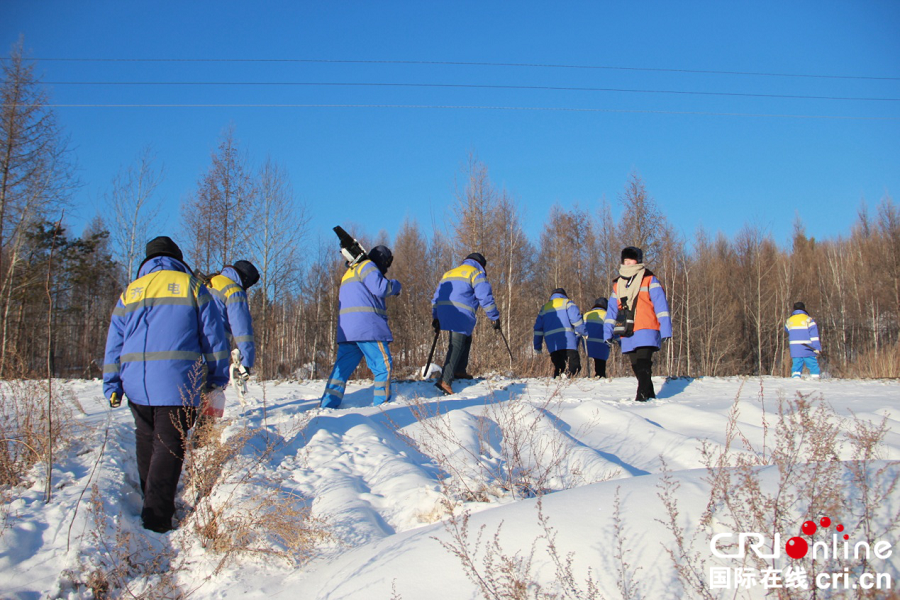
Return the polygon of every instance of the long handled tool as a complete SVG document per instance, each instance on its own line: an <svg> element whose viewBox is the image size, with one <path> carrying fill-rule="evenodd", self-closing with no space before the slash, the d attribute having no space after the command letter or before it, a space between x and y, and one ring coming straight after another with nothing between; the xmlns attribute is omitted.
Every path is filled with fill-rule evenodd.
<svg viewBox="0 0 900 600"><path fill-rule="evenodd" d="M506 346L509 355L510 361L510 371L514 370L513 369L513 356L509 345L506 337L502 330L498 328L497 330L500 334Z"/></svg>
<svg viewBox="0 0 900 600"><path fill-rule="evenodd" d="M591 377L591 363L593 362L587 351L587 344L584 337L579 338L580 345L584 345L585 355L585 361L586 371L588 379L592 378Z"/></svg>
<svg viewBox="0 0 900 600"><path fill-rule="evenodd" d="M424 367L421 375L422 379L426 379L428 374L431 363L438 339L440 335L440 330L435 332L434 339L430 349L426 363Z"/></svg>

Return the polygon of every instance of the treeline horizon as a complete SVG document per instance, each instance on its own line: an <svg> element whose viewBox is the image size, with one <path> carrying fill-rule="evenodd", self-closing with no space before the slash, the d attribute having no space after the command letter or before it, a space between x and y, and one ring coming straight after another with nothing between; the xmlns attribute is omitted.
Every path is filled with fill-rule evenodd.
<svg viewBox="0 0 900 600"><path fill-rule="evenodd" d="M388 300L395 378L417 377L432 343L431 298L441 275L475 251L483 253L512 359L502 338L480 318L474 335L470 371L542 377L551 371L548 358L532 353L532 328L536 314L554 288L563 287L584 313L598 296L608 297L618 269L620 248L631 245L643 248L646 266L659 276L669 299L674 337L656 357L654 374L672 376L789 375L790 361L784 324L794 302L802 301L819 325L824 351L824 371L838 377L898 377L900 366L900 210L887 194L871 214L864 202L846 234L819 241L806 235L801 222L796 220L790 244L782 248L763 227L747 225L731 237L698 229L691 240L677 233L636 172L629 176L618 196L618 217L606 200L591 208L552 206L537 240L525 235L523 208L514 197L491 182L487 165L471 155L459 175L446 221L425 231L414 218L402 221L394 235L366 232L336 211L335 220L368 247L387 244L396 256L388 276L401 280L404 293ZM187 264L206 275L238 260L250 260L259 268L261 280L249 293L258 350L256 371L262 379L327 377L334 359L339 286L345 267L332 231L314 232L283 168L271 157L255 164L240 147L230 126L221 137L208 166L181 207L181 228L166 231L157 228L155 191L165 174L151 150L145 150L110 183L104 210L76 237L66 232L64 214L77 189L73 153L30 63L15 48L11 60L3 62L0 180L0 376L100 377L108 320L117 299L143 259L146 240L168 234L182 247ZM615 349L609 363L609 376L631 375L630 368ZM447 339L441 340L432 362L442 365Z"/></svg>

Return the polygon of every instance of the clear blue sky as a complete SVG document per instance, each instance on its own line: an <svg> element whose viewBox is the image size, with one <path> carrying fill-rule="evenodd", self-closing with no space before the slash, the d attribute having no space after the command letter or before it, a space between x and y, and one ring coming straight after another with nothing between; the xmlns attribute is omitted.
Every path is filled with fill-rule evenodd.
<svg viewBox="0 0 900 600"><path fill-rule="evenodd" d="M119 85L50 85L53 102L62 105L143 105L124 107L58 107L56 111L75 148L82 182L72 226L91 218L120 167L134 162L143 147L151 144L167 174L159 195L172 212L168 228L175 233L179 205L195 188L224 129L233 123L238 141L257 165L268 155L286 167L296 194L309 205L315 230L326 235L335 223L360 222L371 236L383 229L393 236L405 215L425 226L444 217L460 170L471 151L488 166L493 181L517 198L527 211L527 232L535 242L551 205L596 207L602 197L615 204L632 170L638 172L663 212L690 241L698 226L732 235L748 222L768 229L779 243L786 243L798 213L810 235L821 239L847 233L863 197L873 209L887 193L897 201L900 177L900 2L427 2L192 2L5 0L0 5L0 45L4 56L22 34L28 54L37 59L120 59L101 62L39 60L39 71L46 82L115 82ZM164 105L308 105L301 107L160 107ZM253 82L258 85L165 85L161 82ZM169 59L165 62L129 62L122 59ZM212 59L204 62L175 62L171 59ZM312 83L405 85L316 85Z"/></svg>

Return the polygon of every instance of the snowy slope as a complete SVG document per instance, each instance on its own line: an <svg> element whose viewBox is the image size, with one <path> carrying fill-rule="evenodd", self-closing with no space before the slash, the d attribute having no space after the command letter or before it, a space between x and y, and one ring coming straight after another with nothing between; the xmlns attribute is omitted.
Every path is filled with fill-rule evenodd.
<svg viewBox="0 0 900 600"><path fill-rule="evenodd" d="M483 525L487 541L501 528L497 540L502 552L527 557L533 547L531 579L553 588L555 575L532 491L543 490L541 510L553 532L560 557L573 553L573 572L581 586L590 574L607 598L619 598L623 575L633 575L635 598L693 597L679 585L666 549L674 544L660 496L664 466L680 487L672 493L679 507L677 525L689 538L696 533L693 550L713 565L730 566L710 553L710 534L727 530L727 523L699 524L711 491L704 452L721 451L729 441L729 415L738 400L734 420L747 443L770 453L776 442L779 401L802 395L833 407L841 446L835 461L841 461L844 509L829 516L850 519L860 498L849 474L851 414L866 422L886 422L888 430L871 472L881 482L897 474L887 461L900 459L900 431L895 406L900 398L899 382L826 380L816 382L766 378L655 379L659 400L644 404L633 402L634 379L559 381L499 378L454 383L455 395L442 398L429 382L396 383L394 403L374 409L369 382L351 382L340 410L317 408L323 381L251 385L252 407L242 412L229 389L224 438L248 427L256 432L234 464L253 473L245 488L228 488L235 503L252 500L264 479L303 500L314 516L326 519L333 537L319 546L313 559L297 567L275 556L237 554L223 564L214 550L200 546L189 525L164 536L141 530L131 416L127 408L108 410L98 381L68 382L86 412L77 418L81 431L53 472L54 494L50 504L43 504L43 471L32 472L33 486L13 489L8 521L0 537L0 598L93 597L87 587L90 572L109 572L126 555L128 566L111 578L110 593L161 596L176 592L196 598L453 599L480 597L458 558L440 544L454 542L446 526L450 509L457 524L468 510L471 542ZM883 524L900 503L900 488L882 501L876 521ZM763 491L778 490L778 469L769 465L758 472ZM900 565L900 551L874 566L895 576ZM626 568L616 557L617 541L625 549ZM616 497L621 502L619 528L614 527ZM758 586L744 593L761 598L765 590ZM185 491L180 503L192 504L192 491ZM893 547L896 532L885 538ZM734 453L744 452L731 440Z"/></svg>

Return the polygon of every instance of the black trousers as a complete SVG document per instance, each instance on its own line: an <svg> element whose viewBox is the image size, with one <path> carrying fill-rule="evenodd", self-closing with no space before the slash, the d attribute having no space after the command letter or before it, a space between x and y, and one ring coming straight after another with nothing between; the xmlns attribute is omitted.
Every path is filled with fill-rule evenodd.
<svg viewBox="0 0 900 600"><path fill-rule="evenodd" d="M129 403L135 422L136 454L141 487L144 497L141 515L144 527L156 531L169 531L172 527L171 521L175 511L174 501L183 464L187 433L193 423L196 411L182 406L146 406Z"/></svg>
<svg viewBox="0 0 900 600"><path fill-rule="evenodd" d="M461 333L449 331L449 342L448 349L442 373L442 380L449 385L453 382L456 373L461 373L467 371L469 356L469 352L471 347L472 337Z"/></svg>
<svg viewBox="0 0 900 600"><path fill-rule="evenodd" d="M595 370L594 375L595 377L606 378L606 359L593 358Z"/></svg>
<svg viewBox="0 0 900 600"><path fill-rule="evenodd" d="M564 349L550 352L550 356L554 369L553 377L555 378L564 372L570 377L575 376L581 369L580 357L577 350Z"/></svg>
<svg viewBox="0 0 900 600"><path fill-rule="evenodd" d="M650 346L648 347L639 347L632 351L626 354L630 359L633 371L638 381L638 385L636 397L636 401L646 401L656 397L654 387L651 379L653 362L652 359L654 352L658 351L658 348Z"/></svg>

